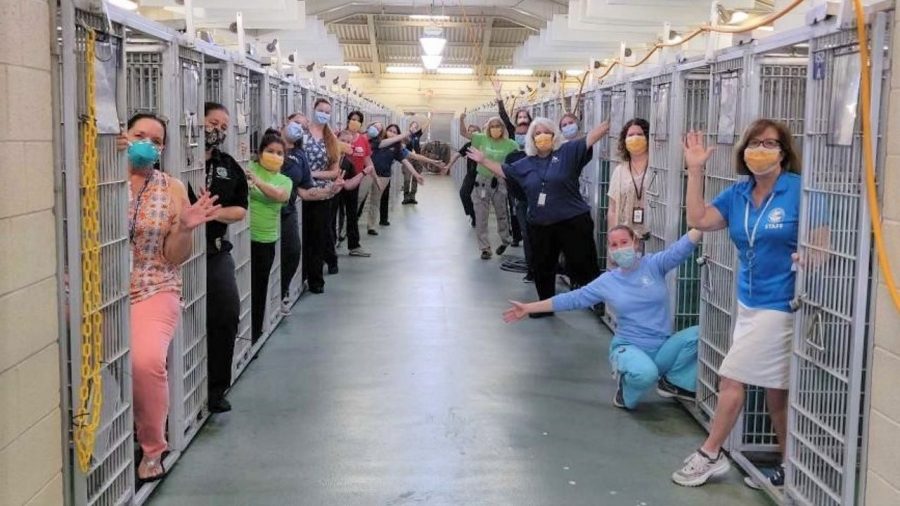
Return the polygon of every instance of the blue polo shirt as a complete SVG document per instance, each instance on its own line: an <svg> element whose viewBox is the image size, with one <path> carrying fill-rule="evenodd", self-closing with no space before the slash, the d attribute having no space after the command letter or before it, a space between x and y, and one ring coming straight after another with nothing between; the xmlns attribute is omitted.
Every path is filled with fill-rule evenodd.
<svg viewBox="0 0 900 506"><path fill-rule="evenodd" d="M393 145L388 147L382 148L374 147L371 157L375 170L377 176L382 177L391 177L392 171L392 166L394 161L400 162L406 158L410 154L407 149L398 147Z"/></svg>
<svg viewBox="0 0 900 506"><path fill-rule="evenodd" d="M281 173L289 177L292 182L292 186L291 195L287 203L282 207L281 212L284 217L296 212L296 199L299 188L308 189L314 187L314 182L312 178L308 160L303 149L296 146L285 154L284 162L281 169Z"/></svg>
<svg viewBox="0 0 900 506"><path fill-rule="evenodd" d="M513 164L503 166L505 177L518 183L527 195L528 207L528 222L538 225L548 225L560 222L588 212L590 208L581 195L579 185L579 178L583 168L590 160L591 154L584 139L565 143L558 149L546 157L529 156ZM538 206L539 195L543 192L546 196L544 206Z"/></svg>
<svg viewBox="0 0 900 506"><path fill-rule="evenodd" d="M751 195L755 182L752 178L735 184L722 191L712 202L728 224L729 234L738 251L737 293L739 302L750 308L767 309L791 312L790 304L795 292L795 273L792 269L791 255L797 252L801 193L801 176L793 173L783 173L777 180L768 203L769 197L763 200L760 206L754 205ZM754 246L751 251L749 238L756 227Z"/></svg>

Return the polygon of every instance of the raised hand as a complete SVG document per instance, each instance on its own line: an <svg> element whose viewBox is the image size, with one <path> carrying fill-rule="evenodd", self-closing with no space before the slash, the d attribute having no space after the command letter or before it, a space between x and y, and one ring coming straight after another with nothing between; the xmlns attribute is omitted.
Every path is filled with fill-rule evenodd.
<svg viewBox="0 0 900 506"><path fill-rule="evenodd" d="M116 150L120 152L125 151L128 147L129 142L126 135L124 131L121 131L116 138Z"/></svg>
<svg viewBox="0 0 900 506"><path fill-rule="evenodd" d="M483 152L473 147L470 147L467 152L467 158L471 159L477 163L482 163L486 157Z"/></svg>
<svg viewBox="0 0 900 506"><path fill-rule="evenodd" d="M700 131L691 131L685 136L684 149L684 156L685 164L689 171L701 172L709 159L715 148L711 147L707 148L704 142L704 134Z"/></svg>
<svg viewBox="0 0 900 506"><path fill-rule="evenodd" d="M183 207L179 215L179 222L182 229L190 231L200 225L208 222L214 220L221 206L215 203L218 199L218 196L213 196L205 189L194 204Z"/></svg>
<svg viewBox="0 0 900 506"><path fill-rule="evenodd" d="M508 308L503 314L503 319L505 323L513 323L521 320L529 314L525 304L517 301L510 301L512 307Z"/></svg>
<svg viewBox="0 0 900 506"><path fill-rule="evenodd" d="M425 184L425 177L420 174L415 174L415 177L418 185L424 186Z"/></svg>
<svg viewBox="0 0 900 506"><path fill-rule="evenodd" d="M607 136L610 130L610 124L608 120L601 123L598 127L599 132L601 138Z"/></svg>
<svg viewBox="0 0 900 506"><path fill-rule="evenodd" d="M493 78L490 78L491 83L494 91L498 100L502 100L502 82Z"/></svg>

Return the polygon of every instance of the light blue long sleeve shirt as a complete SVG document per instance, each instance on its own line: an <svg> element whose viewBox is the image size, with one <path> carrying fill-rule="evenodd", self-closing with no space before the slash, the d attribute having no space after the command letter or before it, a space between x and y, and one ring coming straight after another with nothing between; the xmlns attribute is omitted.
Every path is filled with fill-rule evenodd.
<svg viewBox="0 0 900 506"><path fill-rule="evenodd" d="M677 267L692 254L695 244L685 235L664 251L642 257L634 269L626 271L620 268L606 272L582 288L551 298L554 312L586 308L604 302L615 311L617 319L616 336L647 351L655 352L672 333L672 318L665 276L667 272Z"/></svg>

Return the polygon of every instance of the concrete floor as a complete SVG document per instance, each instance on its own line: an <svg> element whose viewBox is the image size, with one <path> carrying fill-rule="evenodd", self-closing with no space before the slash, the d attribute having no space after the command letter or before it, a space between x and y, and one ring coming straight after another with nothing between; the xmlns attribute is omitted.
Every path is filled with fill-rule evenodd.
<svg viewBox="0 0 900 506"><path fill-rule="evenodd" d="M532 300L535 290L517 275L498 270L499 260L482 261L450 178L431 177L420 191L419 206L394 206L390 228L382 228L379 237L363 236L363 246L373 252L372 259L340 257L341 274L328 277L325 295L304 297L231 392L232 413L213 416L149 503L154 506L226 505L602 505L645 506L770 504L764 496L743 486L740 473L733 470L726 479L695 490L672 485L669 476L702 440L703 430L675 403L650 395L636 413L625 412L611 405L614 388L605 356L611 334L586 310L506 326L499 317L508 299Z"/></svg>

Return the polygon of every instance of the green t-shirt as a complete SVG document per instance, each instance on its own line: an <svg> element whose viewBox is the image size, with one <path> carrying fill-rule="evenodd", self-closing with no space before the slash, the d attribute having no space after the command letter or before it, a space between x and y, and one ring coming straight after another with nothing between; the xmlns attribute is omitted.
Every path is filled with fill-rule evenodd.
<svg viewBox="0 0 900 506"><path fill-rule="evenodd" d="M266 196L254 185L249 191L250 231L252 241L263 243L272 243L278 241L280 230L280 211L284 203L275 201ZM280 173L274 173L267 170L256 162L252 162L249 169L262 181L290 193L292 189L292 183L290 178Z"/></svg>
<svg viewBox="0 0 900 506"><path fill-rule="evenodd" d="M513 140L503 138L496 140L489 138L487 134L481 133L473 133L471 140L472 146L484 153L487 159L503 164L508 154L518 150L519 148L518 144ZM493 173L487 168L478 163L477 172L483 176L488 177L493 176Z"/></svg>

